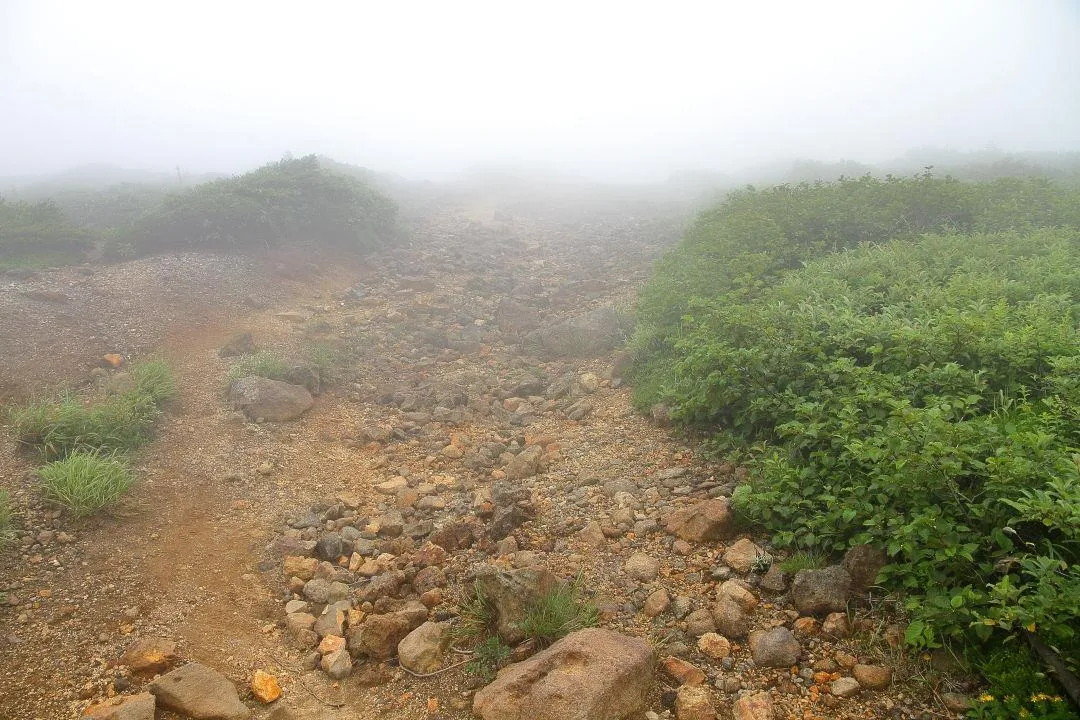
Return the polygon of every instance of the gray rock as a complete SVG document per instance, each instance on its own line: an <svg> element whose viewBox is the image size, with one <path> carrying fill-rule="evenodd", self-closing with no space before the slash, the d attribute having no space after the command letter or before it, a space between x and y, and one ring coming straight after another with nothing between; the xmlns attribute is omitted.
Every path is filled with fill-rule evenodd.
<svg viewBox="0 0 1080 720"><path fill-rule="evenodd" d="M541 459L543 455L543 449L538 446L530 446L518 453L504 469L508 480L521 480L531 477L539 472Z"/></svg>
<svg viewBox="0 0 1080 720"><path fill-rule="evenodd" d="M717 627L712 613L703 608L690 613L686 617L686 631L688 635L695 638L716 631Z"/></svg>
<svg viewBox="0 0 1080 720"><path fill-rule="evenodd" d="M235 687L227 678L211 668L193 662L163 675L151 682L148 688L160 706L196 720L244 720L250 716L250 710L240 701Z"/></svg>
<svg viewBox="0 0 1080 720"><path fill-rule="evenodd" d="M478 691L474 697L473 712L485 720L616 720L642 713L653 682L653 656L650 646L642 639L625 636L607 629L589 628L571 634L530 658L502 669L494 682Z"/></svg>
<svg viewBox="0 0 1080 720"><path fill-rule="evenodd" d="M848 677L842 677L830 683L830 693L836 697L845 698L851 697L858 693L861 689L860 685L854 678Z"/></svg>
<svg viewBox="0 0 1080 720"><path fill-rule="evenodd" d="M352 658L346 648L341 648L322 657L320 661L320 668L331 678L337 680L345 678L352 672L353 666Z"/></svg>
<svg viewBox="0 0 1080 720"><path fill-rule="evenodd" d="M845 611L852 587L852 579L847 570L840 566L836 565L821 569L801 570L796 574L791 586L791 596L794 606L801 614L821 616L834 612Z"/></svg>
<svg viewBox="0 0 1080 720"><path fill-rule="evenodd" d="M312 628L320 638L330 635L344 637L344 627L348 612L353 607L350 600L341 600L326 606L323 612L317 619Z"/></svg>
<svg viewBox="0 0 1080 720"><path fill-rule="evenodd" d="M344 554L342 536L336 533L327 533L320 538L316 544L315 549L315 555L334 564Z"/></svg>
<svg viewBox="0 0 1080 720"><path fill-rule="evenodd" d="M229 400L251 419L261 419L271 422L281 422L297 419L314 404L314 399L305 387L266 378L253 376L239 379L233 382L229 392Z"/></svg>
<svg viewBox="0 0 1080 720"><path fill-rule="evenodd" d="M794 665L802 651L801 646L790 630L784 627L779 627L768 631L758 631L750 633L750 649L755 664L761 667L770 667L785 668Z"/></svg>
<svg viewBox="0 0 1080 720"><path fill-rule="evenodd" d="M572 318L529 333L524 342L526 348L538 350L550 356L592 357L603 354L621 345L625 339L618 315L612 306L603 306Z"/></svg>
<svg viewBox="0 0 1080 720"><path fill-rule="evenodd" d="M407 669L420 674L435 672L441 665L450 641L447 624L428 621L411 631L398 645L397 650L400 664Z"/></svg>
<svg viewBox="0 0 1080 720"><path fill-rule="evenodd" d="M750 617L737 603L728 598L721 598L715 603L712 613L717 632L727 637L736 639L746 637L750 627Z"/></svg>
<svg viewBox="0 0 1080 720"><path fill-rule="evenodd" d="M519 627L529 606L556 587L559 581L553 574L541 568L522 568L509 571L501 570L491 565L481 565L471 572L477 589L484 598L490 602L494 612L497 632L506 643L514 645L526 637Z"/></svg>
<svg viewBox="0 0 1080 720"><path fill-rule="evenodd" d="M882 550L869 545L864 544L851 547L845 554L842 564L852 578L852 589L857 592L861 592L876 583L878 575L886 563L886 556Z"/></svg>

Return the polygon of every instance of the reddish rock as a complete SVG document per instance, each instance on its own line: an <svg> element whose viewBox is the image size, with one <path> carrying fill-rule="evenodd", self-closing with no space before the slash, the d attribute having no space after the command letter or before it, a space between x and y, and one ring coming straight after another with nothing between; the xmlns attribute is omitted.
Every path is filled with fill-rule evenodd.
<svg viewBox="0 0 1080 720"><path fill-rule="evenodd" d="M690 507L678 510L665 519L666 530L684 540L696 542L725 539L734 533L734 519L730 511L730 504L728 498L716 498L702 501Z"/></svg>
<svg viewBox="0 0 1080 720"><path fill-rule="evenodd" d="M147 692L136 695L115 697L91 706L84 711L83 720L154 720L155 710L155 697Z"/></svg>
<svg viewBox="0 0 1080 720"><path fill-rule="evenodd" d="M733 708L734 720L775 720L775 708L770 696L766 693L756 693L758 694L744 696L735 702Z"/></svg>
<svg viewBox="0 0 1080 720"><path fill-rule="evenodd" d="M662 663L666 672L683 685L700 685L705 681L706 677L704 672L689 662L673 656L669 656L664 659Z"/></svg>

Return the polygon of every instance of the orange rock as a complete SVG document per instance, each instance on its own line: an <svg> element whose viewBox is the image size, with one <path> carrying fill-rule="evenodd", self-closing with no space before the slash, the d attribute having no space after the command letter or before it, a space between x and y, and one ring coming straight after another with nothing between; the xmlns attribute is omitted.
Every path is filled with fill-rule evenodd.
<svg viewBox="0 0 1080 720"><path fill-rule="evenodd" d="M124 363L124 359L122 355L114 353L102 355L101 361L103 365L113 368L118 368Z"/></svg>
<svg viewBox="0 0 1080 720"><path fill-rule="evenodd" d="M671 676L678 680L681 684L695 686L703 683L706 677L704 672L689 662L673 656L669 656L663 660L664 668Z"/></svg>
<svg viewBox="0 0 1080 720"><path fill-rule="evenodd" d="M429 714L433 714L439 711L439 702L437 698L433 697L429 697L427 701L427 710Z"/></svg>
<svg viewBox="0 0 1080 720"><path fill-rule="evenodd" d="M153 675L163 672L176 660L176 644L163 638L147 637L136 642L128 648L119 659L119 664L127 666L133 673L141 675Z"/></svg>
<svg viewBox="0 0 1080 720"><path fill-rule="evenodd" d="M281 696L282 692L280 687L275 677L261 670L256 670L253 675L251 681L251 689L256 698L261 702L268 704L274 702Z"/></svg>

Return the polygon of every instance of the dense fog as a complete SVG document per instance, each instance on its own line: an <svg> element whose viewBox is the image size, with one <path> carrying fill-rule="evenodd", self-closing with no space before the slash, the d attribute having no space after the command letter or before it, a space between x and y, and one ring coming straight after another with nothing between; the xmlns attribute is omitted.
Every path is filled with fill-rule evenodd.
<svg viewBox="0 0 1080 720"><path fill-rule="evenodd" d="M191 2L178 5L112 0L96 3L6 0L0 6L0 177L11 178L96 163L190 173L242 171L287 153L317 153L412 178L442 178L476 166L520 166L618 181L663 178L680 171L731 171L785 159L883 161L920 146L962 150L1066 151L1080 149L1080 5L1068 0L1053 2L765 3L551 3Z"/></svg>

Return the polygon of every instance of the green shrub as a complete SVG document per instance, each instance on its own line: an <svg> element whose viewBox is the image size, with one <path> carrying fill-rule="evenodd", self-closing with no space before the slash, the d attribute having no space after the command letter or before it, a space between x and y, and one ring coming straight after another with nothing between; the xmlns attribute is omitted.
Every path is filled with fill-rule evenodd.
<svg viewBox="0 0 1080 720"><path fill-rule="evenodd" d="M231 383L243 377L257 376L277 380L285 380L289 371L289 365L279 354L269 351L261 351L239 357L230 367L226 375L227 382Z"/></svg>
<svg viewBox="0 0 1080 720"><path fill-rule="evenodd" d="M63 506L77 516L87 515L115 502L133 484L133 476L127 464L116 456L93 451L76 451L59 460L51 461L36 471L46 498Z"/></svg>
<svg viewBox="0 0 1080 720"><path fill-rule="evenodd" d="M494 678L497 672L506 662L510 658L511 650L497 635L487 637L473 649L474 656L472 660L466 664L466 670L481 677L489 683Z"/></svg>
<svg viewBox="0 0 1080 720"><path fill-rule="evenodd" d="M15 538L10 501L10 497L7 491L0 489L0 550Z"/></svg>
<svg viewBox="0 0 1080 720"><path fill-rule="evenodd" d="M140 218L130 233L130 240L140 254L167 251L204 248L223 249L264 249L304 242L353 250L367 250L394 238L397 206L393 202L364 181L323 168L315 156L272 163L240 176L201 184L181 193L166 197L159 207Z"/></svg>
<svg viewBox="0 0 1080 720"><path fill-rule="evenodd" d="M0 197L0 267L34 267L81 262L94 237L89 231L73 224L56 204L50 201L32 203L7 201Z"/></svg>
<svg viewBox="0 0 1080 720"><path fill-rule="evenodd" d="M987 680L989 687L974 700L974 706L966 716L975 720L1012 720L1016 718L1030 718L1034 720L1076 720L1080 718L1063 694L1022 647L1007 647L998 649L976 659L975 665Z"/></svg>

